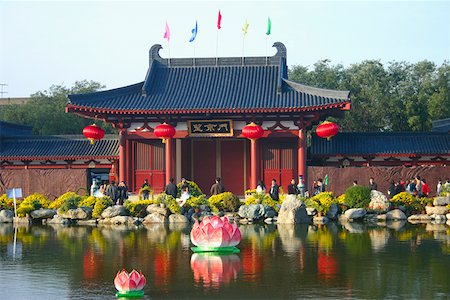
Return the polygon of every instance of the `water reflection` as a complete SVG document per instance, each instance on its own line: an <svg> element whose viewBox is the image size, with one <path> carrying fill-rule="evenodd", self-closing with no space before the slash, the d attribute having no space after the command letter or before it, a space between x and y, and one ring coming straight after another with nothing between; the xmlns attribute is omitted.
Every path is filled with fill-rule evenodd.
<svg viewBox="0 0 450 300"><path fill-rule="evenodd" d="M30 298L38 286L41 294L34 298L48 298L56 293L55 289L71 298L95 299L108 298L115 293L113 280L118 270L125 269L142 271L148 281L145 291L146 297L156 298L210 298L219 295L224 298L294 298L309 295L319 298L330 296L338 298L389 298L394 295L403 298L438 298L441 293L448 293L450 280L447 274L450 263L450 231L448 225L433 223L414 225L402 222L380 224L346 223L332 223L325 225L251 225L241 226L242 240L238 247L242 251L237 254L221 255L192 254L188 227L156 224L134 229L125 226L97 227L85 226L29 226L14 228L11 224L0 225L0 289L9 291L8 298ZM47 284L42 286L39 278L57 278L62 285ZM12 247L16 230L16 245L22 244L20 252L16 246L15 260L12 255ZM24 289L20 277L30 281Z"/></svg>

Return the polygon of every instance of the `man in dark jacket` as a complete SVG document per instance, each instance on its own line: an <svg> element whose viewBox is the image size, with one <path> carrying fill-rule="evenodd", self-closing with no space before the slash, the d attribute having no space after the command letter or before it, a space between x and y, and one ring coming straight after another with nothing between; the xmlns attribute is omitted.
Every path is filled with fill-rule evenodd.
<svg viewBox="0 0 450 300"><path fill-rule="evenodd" d="M210 191L212 196L213 195L219 194L225 192L225 189L221 182L221 178L219 177L217 177L216 180L216 182L212 185Z"/></svg>
<svg viewBox="0 0 450 300"><path fill-rule="evenodd" d="M118 197L117 204L119 205L123 205L125 200L128 199L128 190L126 185L124 181L121 181L118 186Z"/></svg>
<svg viewBox="0 0 450 300"><path fill-rule="evenodd" d="M271 187L269 193L270 197L274 200L278 201L279 199L279 187L276 183L276 180L274 179L272 179L272 182Z"/></svg>
<svg viewBox="0 0 450 300"><path fill-rule="evenodd" d="M298 195L299 193L296 183L294 178L292 178L291 183L288 187L288 194Z"/></svg>
<svg viewBox="0 0 450 300"><path fill-rule="evenodd" d="M143 200L148 200L149 198L149 191L147 190L143 190L142 192ZM142 184L141 189L143 189L147 187L150 188L150 186L148 182L148 179L145 179L143 185Z"/></svg>
<svg viewBox="0 0 450 300"><path fill-rule="evenodd" d="M377 190L377 186L376 182L375 182L373 177L370 177L369 182L369 188L372 190Z"/></svg>
<svg viewBox="0 0 450 300"><path fill-rule="evenodd" d="M174 197L175 199L177 196L178 190L176 185L174 183L174 178L170 178L170 182L169 183L165 188L165 193Z"/></svg>
<svg viewBox="0 0 450 300"><path fill-rule="evenodd" d="M106 191L106 195L110 197L114 204L115 203L116 203L118 199L119 195L118 191L118 187L116 186L115 181L111 181L111 182L108 186Z"/></svg>

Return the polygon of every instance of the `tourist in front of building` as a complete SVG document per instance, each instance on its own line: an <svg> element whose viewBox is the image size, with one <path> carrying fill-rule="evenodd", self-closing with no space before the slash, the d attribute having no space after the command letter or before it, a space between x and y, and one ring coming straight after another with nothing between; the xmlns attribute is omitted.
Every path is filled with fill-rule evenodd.
<svg viewBox="0 0 450 300"><path fill-rule="evenodd" d="M174 183L174 178L170 178L169 182L165 188L165 192L167 195L171 195L172 197L177 198L178 190L177 186Z"/></svg>
<svg viewBox="0 0 450 300"><path fill-rule="evenodd" d="M278 201L279 199L279 186L277 184L275 179L272 179L271 187L269 193L270 196L273 200Z"/></svg>
<svg viewBox="0 0 450 300"><path fill-rule="evenodd" d="M439 178L438 181L436 188L436 196L439 196L441 194L443 185L442 184L442 180L443 179Z"/></svg>
<svg viewBox="0 0 450 300"><path fill-rule="evenodd" d="M180 191L180 193L185 190L189 191L188 192L190 191L190 187L185 177L184 176L181 180Z"/></svg>
<svg viewBox="0 0 450 300"><path fill-rule="evenodd" d="M298 195L299 193L296 183L295 178L293 178L291 179L291 183L288 187L288 194L294 195Z"/></svg>
<svg viewBox="0 0 450 300"><path fill-rule="evenodd" d="M142 194L143 200L148 200L149 198L149 191L145 189L145 190L142 191ZM142 184L141 189L143 189L147 187L150 188L150 186L148 182L148 179L145 179L143 185Z"/></svg>
<svg viewBox="0 0 450 300"><path fill-rule="evenodd" d="M370 177L369 182L369 188L372 190L377 190L377 183L375 182L373 177Z"/></svg>
<svg viewBox="0 0 450 300"><path fill-rule="evenodd" d="M416 176L415 181L415 195L419 197L422 197L423 193L422 189L423 185L423 183L420 176Z"/></svg>
<svg viewBox="0 0 450 300"><path fill-rule="evenodd" d="M422 179L422 192L423 196L428 197L429 193L430 193L430 189L428 184L427 183L425 179Z"/></svg>
<svg viewBox="0 0 450 300"><path fill-rule="evenodd" d="M128 199L128 189L124 181L121 181L118 186L118 199L116 204L121 205L123 205L125 200Z"/></svg>
<svg viewBox="0 0 450 300"><path fill-rule="evenodd" d="M395 180L391 180L391 182L388 190L388 194L391 199L395 194L396 192L396 185L394 181Z"/></svg>
<svg viewBox="0 0 450 300"><path fill-rule="evenodd" d="M353 186L357 186L358 185L358 181L357 180L353 180L353 184L352 182Z"/></svg>
<svg viewBox="0 0 450 300"><path fill-rule="evenodd" d="M211 186L211 190L210 188L211 195L216 195L225 192L225 189L221 182L221 178L219 177L217 177L215 183Z"/></svg>
<svg viewBox="0 0 450 300"><path fill-rule="evenodd" d="M261 179L258 183L256 190L256 193L261 194L265 194L266 190L266 188L264 183Z"/></svg>
<svg viewBox="0 0 450 300"><path fill-rule="evenodd" d="M114 202L112 203L116 203L118 199L119 195L118 194L118 188L115 182L116 181L111 181L111 182L108 186L106 190L106 195Z"/></svg>
<svg viewBox="0 0 450 300"><path fill-rule="evenodd" d="M405 191L405 190L401 182L402 181L398 181L397 183L396 181L395 188L395 192L394 194L396 195L400 193Z"/></svg>

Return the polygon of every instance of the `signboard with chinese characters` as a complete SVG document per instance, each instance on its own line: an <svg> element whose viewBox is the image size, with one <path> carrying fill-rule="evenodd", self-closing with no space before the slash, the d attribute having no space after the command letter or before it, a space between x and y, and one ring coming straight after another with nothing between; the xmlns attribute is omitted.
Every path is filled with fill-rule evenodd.
<svg viewBox="0 0 450 300"><path fill-rule="evenodd" d="M193 121L188 121L189 136L196 137L229 137L233 136L233 125L232 120L197 120Z"/></svg>

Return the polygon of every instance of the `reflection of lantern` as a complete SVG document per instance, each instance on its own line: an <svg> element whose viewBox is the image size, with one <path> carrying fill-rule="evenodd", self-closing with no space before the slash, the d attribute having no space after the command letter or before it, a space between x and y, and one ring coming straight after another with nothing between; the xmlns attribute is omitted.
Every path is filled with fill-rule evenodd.
<svg viewBox="0 0 450 300"><path fill-rule="evenodd" d="M89 139L91 144L94 144L96 140L101 140L104 136L104 132L101 128L94 124L92 125L86 126L83 130L83 135L88 139Z"/></svg>
<svg viewBox="0 0 450 300"><path fill-rule="evenodd" d="M258 139L262 137L264 133L264 131L261 126L258 125L252 122L248 125L245 126L242 130L242 132L243 136L249 139Z"/></svg>
<svg viewBox="0 0 450 300"><path fill-rule="evenodd" d="M318 271L318 275L324 279L331 279L336 277L338 270L338 265L336 260L334 256L331 255L331 253L328 255L325 253L319 250L317 263Z"/></svg>
<svg viewBox="0 0 450 300"><path fill-rule="evenodd" d="M329 140L338 133L339 128L338 125L332 122L325 121L316 128L316 133L319 137L328 139Z"/></svg>
<svg viewBox="0 0 450 300"><path fill-rule="evenodd" d="M172 138L175 134L176 132L174 127L169 124L165 123L164 123L155 127L154 132L154 134L158 137L162 139L163 143L165 143L167 139L168 139Z"/></svg>

